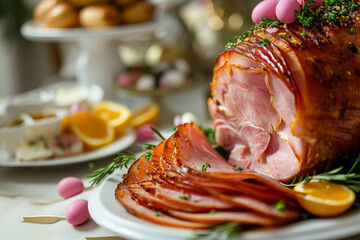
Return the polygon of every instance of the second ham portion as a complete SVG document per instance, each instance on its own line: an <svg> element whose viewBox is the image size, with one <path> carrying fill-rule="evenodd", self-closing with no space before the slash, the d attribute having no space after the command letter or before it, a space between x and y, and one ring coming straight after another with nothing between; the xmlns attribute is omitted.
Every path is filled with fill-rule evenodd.
<svg viewBox="0 0 360 240"><path fill-rule="evenodd" d="M300 218L300 209L294 198L294 193L290 190L269 177L249 170L236 171L213 149L205 136L199 128L191 124L179 126L177 132L167 140L162 142L150 152L153 156L147 161L144 155L131 166L124 178L123 182L118 185L115 195L121 204L131 213L141 218L158 224L182 228L201 229L231 221L246 225L257 226L274 226L288 223ZM286 209L279 210L274 206L281 201L286 205ZM207 163L209 167L205 170L201 168Z"/></svg>
<svg viewBox="0 0 360 240"><path fill-rule="evenodd" d="M360 141L360 62L358 34L351 34L348 28L341 28L314 21L312 29L305 29L297 22L281 27L275 32L270 33L265 29L259 29L243 41L221 54L214 69L214 77L211 85L213 97L207 102L212 117L218 143L226 150L231 151L228 163L232 166L255 170L281 181L289 181L295 176L322 169L326 166L329 159L335 160L345 153L358 150ZM354 28L360 28L360 22L356 21ZM307 32L309 37L300 36L303 31ZM356 10L351 17L356 17L360 15ZM269 44L259 44L268 38Z"/></svg>

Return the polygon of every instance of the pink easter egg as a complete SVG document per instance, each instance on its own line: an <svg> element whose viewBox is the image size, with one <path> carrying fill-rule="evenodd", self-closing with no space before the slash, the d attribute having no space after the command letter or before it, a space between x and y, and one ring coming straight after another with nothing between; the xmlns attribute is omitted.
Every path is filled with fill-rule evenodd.
<svg viewBox="0 0 360 240"><path fill-rule="evenodd" d="M67 206L65 217L66 215L66 220L71 224L76 226L81 224L88 220L90 217L90 215L88 209L88 201L83 199L77 199L69 204L68 208Z"/></svg>
<svg viewBox="0 0 360 240"><path fill-rule="evenodd" d="M313 3L309 5L310 7L317 8L321 6L322 4L322 0L316 0L316 3ZM304 2L306 2L310 0L303 1L305 0L296 0L298 1L300 5L304 5Z"/></svg>
<svg viewBox="0 0 360 240"><path fill-rule="evenodd" d="M147 141L152 140L155 138L155 134L151 128L149 127L154 127L154 125L150 124L146 124L139 126L136 130L136 141L139 142L143 142Z"/></svg>
<svg viewBox="0 0 360 240"><path fill-rule="evenodd" d="M261 18L275 18L276 16L276 12L275 10L278 3L276 0L265 0L256 5L252 12L251 19L252 17L253 22L257 24L260 22Z"/></svg>
<svg viewBox="0 0 360 240"><path fill-rule="evenodd" d="M297 18L295 10L300 11L301 9L301 7L297 0L280 0L277 6L276 7L276 15L277 17L281 22L289 24L290 23L294 22Z"/></svg>
<svg viewBox="0 0 360 240"><path fill-rule="evenodd" d="M73 103L70 107L69 113L71 116L76 114L76 113L88 111L88 106L86 104L82 104L76 103L74 105Z"/></svg>
<svg viewBox="0 0 360 240"><path fill-rule="evenodd" d="M132 76L129 75L131 74L125 73L118 75L117 81L118 85L123 86L130 86L134 85L134 80Z"/></svg>
<svg viewBox="0 0 360 240"><path fill-rule="evenodd" d="M80 193L84 190L84 186L81 180L77 178L73 177L66 177L59 181L58 185L57 186L57 190L60 196L61 196L64 198L69 198L76 195Z"/></svg>

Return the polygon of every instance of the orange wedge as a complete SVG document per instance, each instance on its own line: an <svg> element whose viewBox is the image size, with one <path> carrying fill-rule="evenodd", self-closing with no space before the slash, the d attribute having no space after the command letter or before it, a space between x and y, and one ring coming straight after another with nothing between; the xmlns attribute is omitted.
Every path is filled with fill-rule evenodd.
<svg viewBox="0 0 360 240"><path fill-rule="evenodd" d="M105 121L104 121L92 113L88 112L80 112L70 117L70 128L73 133L84 143L86 149L89 150L96 149L113 142L115 136L114 129L108 126Z"/></svg>
<svg viewBox="0 0 360 240"><path fill-rule="evenodd" d="M158 104L154 103L151 103L144 106L134 110L132 113L132 125L135 129L136 128L144 124L156 124L159 118L160 110L160 108Z"/></svg>
<svg viewBox="0 0 360 240"><path fill-rule="evenodd" d="M115 102L109 101L103 101L98 103L93 106L93 110L96 114L98 116L107 123L107 125L113 128L118 136L120 136L124 134L127 128L131 126L131 111L125 106L121 104Z"/></svg>
<svg viewBox="0 0 360 240"><path fill-rule="evenodd" d="M356 197L354 192L350 189L343 185L332 183L325 181L312 181L305 184L298 184L294 187L294 191L300 193L296 196L297 200L301 206L309 212L317 216L324 217L330 217L338 215L346 211L354 202Z"/></svg>

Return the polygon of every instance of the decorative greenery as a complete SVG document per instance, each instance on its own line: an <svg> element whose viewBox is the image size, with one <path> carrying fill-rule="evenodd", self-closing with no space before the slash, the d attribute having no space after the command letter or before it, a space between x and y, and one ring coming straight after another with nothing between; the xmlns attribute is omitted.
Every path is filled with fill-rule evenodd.
<svg viewBox="0 0 360 240"><path fill-rule="evenodd" d="M274 205L274 208L281 211L285 210L287 207L284 201L282 200L279 201L279 202Z"/></svg>
<svg viewBox="0 0 360 240"><path fill-rule="evenodd" d="M149 128L156 133L162 140L167 140L165 138L159 131L152 127Z"/></svg>
<svg viewBox="0 0 360 240"><path fill-rule="evenodd" d="M211 168L211 166L207 161L206 164L202 165L200 169L201 172L205 172L208 168Z"/></svg>
<svg viewBox="0 0 360 240"><path fill-rule="evenodd" d="M150 152L146 152L145 154L145 158L148 162L152 156L152 153Z"/></svg>
<svg viewBox="0 0 360 240"><path fill-rule="evenodd" d="M264 39L262 41L258 42L258 44L265 46L270 43L270 40L268 39Z"/></svg>
<svg viewBox="0 0 360 240"><path fill-rule="evenodd" d="M233 168L234 171L243 171L244 169L240 167L236 168Z"/></svg>
<svg viewBox="0 0 360 240"><path fill-rule="evenodd" d="M128 155L124 153L118 153L118 156L107 166L96 170L91 174L85 177L88 178L92 178L91 182L90 180L91 186L98 184L102 179L108 175L112 174L116 169L120 169L120 170L124 167L129 167L127 166L130 162L135 160L135 154L132 152Z"/></svg>
<svg viewBox="0 0 360 240"><path fill-rule="evenodd" d="M179 195L178 198L184 200L189 200L188 196L184 195Z"/></svg>
<svg viewBox="0 0 360 240"><path fill-rule="evenodd" d="M229 222L222 225L219 225L209 229L212 230L208 233L199 234L195 234L191 237L186 239L189 240L224 240L233 238L239 235L242 231L242 226L238 223L233 222Z"/></svg>
<svg viewBox="0 0 360 240"><path fill-rule="evenodd" d="M344 166L341 166L331 170L329 170L331 165L331 161L330 161L326 170L322 173L318 174L314 171L312 175L307 174L306 176L301 176L297 181L296 176L293 180L292 183L286 186L292 187L298 184L304 184L310 181L310 180L327 181L342 184L347 186L356 192L360 192L360 174L355 173L355 169L356 169L360 161L360 154L355 157L351 155L345 155L342 159L344 163L349 162L353 162L349 169Z"/></svg>

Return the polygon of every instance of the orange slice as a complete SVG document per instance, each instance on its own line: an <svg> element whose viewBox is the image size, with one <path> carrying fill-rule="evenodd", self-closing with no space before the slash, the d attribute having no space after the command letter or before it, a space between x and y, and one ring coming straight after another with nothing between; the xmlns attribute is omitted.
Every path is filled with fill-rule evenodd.
<svg viewBox="0 0 360 240"><path fill-rule="evenodd" d="M103 101L98 103L93 106L93 111L103 120L107 123L107 125L113 128L118 136L120 136L124 134L127 128L131 126L131 111L125 106L121 104L115 102L109 101Z"/></svg>
<svg viewBox="0 0 360 240"><path fill-rule="evenodd" d="M297 200L301 206L309 212L317 216L324 217L329 217L338 215L346 211L354 202L356 197L354 192L350 189L343 185L332 183L325 181L311 181L305 184L299 184L294 187L294 191L301 193L296 196Z"/></svg>
<svg viewBox="0 0 360 240"><path fill-rule="evenodd" d="M144 106L134 110L132 113L132 125L135 129L136 128L144 124L156 124L159 118L160 110L160 108L158 104L154 103L151 103Z"/></svg>
<svg viewBox="0 0 360 240"><path fill-rule="evenodd" d="M108 126L105 121L104 121L95 115L89 112L80 112L70 117L70 128L73 133L84 143L86 149L90 150L99 148L112 142L113 142L115 136L114 129Z"/></svg>

